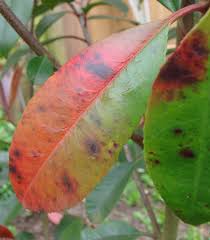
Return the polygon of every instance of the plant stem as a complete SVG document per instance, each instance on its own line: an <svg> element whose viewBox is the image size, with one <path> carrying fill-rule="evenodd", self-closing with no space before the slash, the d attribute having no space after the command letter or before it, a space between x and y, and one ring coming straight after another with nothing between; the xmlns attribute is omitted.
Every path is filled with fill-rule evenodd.
<svg viewBox="0 0 210 240"><path fill-rule="evenodd" d="M52 61L56 68L59 68L60 66L60 65L54 57L41 45L38 41L27 29L24 25L10 9L4 0L0 0L0 12L2 15L13 28L20 36L30 47L37 55L45 55L50 59L48 60Z"/></svg>
<svg viewBox="0 0 210 240"><path fill-rule="evenodd" d="M32 11L31 25L31 34L34 34L34 23L35 17L33 12ZM37 0L33 0L33 11L37 5Z"/></svg>
<svg viewBox="0 0 210 240"><path fill-rule="evenodd" d="M43 229L45 240L49 240L49 224L48 217L46 213L44 213L43 216Z"/></svg>
<svg viewBox="0 0 210 240"><path fill-rule="evenodd" d="M170 23L171 24L178 20L181 17L183 17L190 14L190 13L197 12L195 11L201 12L203 13L207 11L210 5L210 3L208 2L200 2L202 3L193 4L185 7L181 9L169 16L169 17L166 21Z"/></svg>
<svg viewBox="0 0 210 240"><path fill-rule="evenodd" d="M194 14L192 13L190 14L189 14L185 16L181 19L178 21L177 32L177 44L181 43L180 42L187 33L193 28L194 24ZM182 0L182 7L185 7L191 4L195 3L195 0Z"/></svg>
<svg viewBox="0 0 210 240"><path fill-rule="evenodd" d="M74 13L78 18L81 28L83 32L84 37L88 45L91 45L91 38L90 34L88 30L87 23L87 18L85 14L83 13L78 12L78 11L74 5L73 3L70 3L68 4L73 11Z"/></svg>
<svg viewBox="0 0 210 240"><path fill-rule="evenodd" d="M137 186L141 196L143 202L149 217L153 228L153 231L154 239L159 239L160 237L160 228L156 218L155 214L153 210L152 205L148 196L148 192L145 190L144 185L141 181L141 180L138 175L137 171L134 171L133 176L133 178ZM125 154L128 162L132 162L133 160L129 149L127 145L125 145L124 148Z"/></svg>
<svg viewBox="0 0 210 240"><path fill-rule="evenodd" d="M9 108L5 94L2 82L0 79L0 99L2 103L3 109L8 119L9 121L10 119L10 115Z"/></svg>
<svg viewBox="0 0 210 240"><path fill-rule="evenodd" d="M178 224L179 220L178 217L176 217L170 208L166 206L165 209L165 220L164 227L163 231L162 238L161 240L176 240L178 232Z"/></svg>

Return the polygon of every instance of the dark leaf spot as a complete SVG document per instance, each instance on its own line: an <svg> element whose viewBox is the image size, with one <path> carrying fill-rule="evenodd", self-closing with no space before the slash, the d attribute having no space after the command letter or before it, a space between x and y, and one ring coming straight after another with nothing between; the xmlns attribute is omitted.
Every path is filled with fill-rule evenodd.
<svg viewBox="0 0 210 240"><path fill-rule="evenodd" d="M108 152L111 156L113 152L112 151L112 150L108 150Z"/></svg>
<svg viewBox="0 0 210 240"><path fill-rule="evenodd" d="M89 154L94 155L100 152L100 147L98 143L96 141L88 139L86 142L86 144Z"/></svg>
<svg viewBox="0 0 210 240"><path fill-rule="evenodd" d="M39 112L46 112L46 108L45 107L40 105L40 107L39 105L37 109L38 111Z"/></svg>
<svg viewBox="0 0 210 240"><path fill-rule="evenodd" d="M72 178L66 173L64 173L61 180L63 181L61 182L63 186L65 191L69 193L75 193L77 190L78 185L77 181Z"/></svg>
<svg viewBox="0 0 210 240"><path fill-rule="evenodd" d="M119 147L119 144L118 144L114 142L113 146L114 146L115 149Z"/></svg>
<svg viewBox="0 0 210 240"><path fill-rule="evenodd" d="M11 165L9 167L9 172L12 174L16 174L17 172L17 170L15 166Z"/></svg>
<svg viewBox="0 0 210 240"><path fill-rule="evenodd" d="M21 156L21 152L17 149L14 149L13 153L16 158L19 158Z"/></svg>
<svg viewBox="0 0 210 240"><path fill-rule="evenodd" d="M183 132L183 130L179 128L175 128L173 131L175 135L181 135Z"/></svg>
<svg viewBox="0 0 210 240"><path fill-rule="evenodd" d="M189 148L183 148L179 153L182 157L187 158L194 158L195 156L195 155L191 149Z"/></svg>
<svg viewBox="0 0 210 240"><path fill-rule="evenodd" d="M184 66L178 63L178 59L177 58L178 56L175 57L170 59L170 61L163 67L161 72L160 77L163 81L167 81L167 83L170 83L176 85L182 85L186 84L186 85L194 83L196 80L196 79L195 75Z"/></svg>
<svg viewBox="0 0 210 240"><path fill-rule="evenodd" d="M109 78L110 78L113 73L113 70L108 66L103 63L87 63L86 66L87 71L89 71L91 73L96 75L100 78L104 80L108 79Z"/></svg>
<svg viewBox="0 0 210 240"><path fill-rule="evenodd" d="M160 160L156 159L155 158L154 162L156 165L160 164Z"/></svg>

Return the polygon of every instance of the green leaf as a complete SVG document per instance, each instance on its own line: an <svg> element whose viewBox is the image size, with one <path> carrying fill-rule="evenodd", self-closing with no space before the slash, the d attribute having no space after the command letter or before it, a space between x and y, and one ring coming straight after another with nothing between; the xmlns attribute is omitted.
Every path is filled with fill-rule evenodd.
<svg viewBox="0 0 210 240"><path fill-rule="evenodd" d="M53 73L53 66L52 64L47 57L33 57L28 64L27 69L27 74L28 78L33 84L38 85L42 85Z"/></svg>
<svg viewBox="0 0 210 240"><path fill-rule="evenodd" d="M23 56L27 54L30 50L28 47L29 46L24 46L19 48L14 52L10 54L9 55L6 62L1 70L0 76L0 80L3 79L4 74L6 74L9 69L13 66L17 64Z"/></svg>
<svg viewBox="0 0 210 240"><path fill-rule="evenodd" d="M17 199L13 193L8 199L4 200L1 199L0 204L0 213L1 211L0 218L0 224L7 224L11 223L11 221L19 215L22 209L21 205L20 204L17 200Z"/></svg>
<svg viewBox="0 0 210 240"><path fill-rule="evenodd" d="M80 218L67 215L65 215L58 226L56 227L55 234L55 239L64 240L81 240L81 232L83 227L83 223L81 219Z"/></svg>
<svg viewBox="0 0 210 240"><path fill-rule="evenodd" d="M162 68L153 86L153 90L146 113L146 117L144 133L145 155L148 170L157 188L169 207L184 221L190 224L196 225L210 221L210 183L209 179L210 165L210 130L209 126L210 118L210 93L209 95L210 84L210 9L201 20L185 38L173 54L169 57L167 62Z"/></svg>
<svg viewBox="0 0 210 240"><path fill-rule="evenodd" d="M50 10L52 10L57 6L64 3L69 3L73 1L74 0L43 0L42 3L35 7L33 12L34 16L37 16L46 12Z"/></svg>
<svg viewBox="0 0 210 240"><path fill-rule="evenodd" d="M181 8L181 0L158 0L160 3L171 11L174 12Z"/></svg>
<svg viewBox="0 0 210 240"><path fill-rule="evenodd" d="M121 11L125 13L127 13L129 8L128 7L126 3L125 3L121 0L104 0L104 2L117 8Z"/></svg>
<svg viewBox="0 0 210 240"><path fill-rule="evenodd" d="M55 22L56 22L66 14L68 12L58 12L60 13L56 13L44 16L40 21L37 26L36 29L36 35L39 39Z"/></svg>
<svg viewBox="0 0 210 240"><path fill-rule="evenodd" d="M116 221L111 221L113 222L109 222L102 224L97 228L93 230L88 228L84 229L82 233L82 240L134 240L141 236L141 233L137 230L131 226L124 222Z"/></svg>
<svg viewBox="0 0 210 240"><path fill-rule="evenodd" d="M136 163L130 163L126 162L128 163L122 163L116 166L111 170L109 174L102 179L101 183L97 185L93 192L86 198L86 209L88 216L92 222L96 223L100 223L106 218L113 208L119 199L132 173L136 166Z"/></svg>
<svg viewBox="0 0 210 240"><path fill-rule="evenodd" d="M25 232L21 232L16 235L15 239L18 240L35 240L35 238L33 234L28 232L27 232L23 231Z"/></svg>
<svg viewBox="0 0 210 240"><path fill-rule="evenodd" d="M8 54L15 44L18 39L18 35L13 29L1 15L0 18L0 57L7 57ZM21 21L25 24L28 22L31 16L33 5L33 0L23 0L19 1L15 0L6 0L6 2Z"/></svg>
<svg viewBox="0 0 210 240"><path fill-rule="evenodd" d="M105 15L94 15L90 16L86 19L91 20L105 20L109 19L107 20L121 21L128 22L134 25L139 25L139 22L132 20L122 17L117 16Z"/></svg>
<svg viewBox="0 0 210 240"><path fill-rule="evenodd" d="M128 7L127 4L126 4L121 0L103 0L105 1L100 1L92 3L87 4L83 9L83 12L86 14L92 9L95 7L104 5L108 5L116 7L116 8L125 13L129 12L128 11Z"/></svg>
<svg viewBox="0 0 210 240"><path fill-rule="evenodd" d="M0 120L0 132L1 136L0 141L0 150L8 150L8 148L11 142L13 133L14 133L15 128L13 124L9 122L4 120Z"/></svg>

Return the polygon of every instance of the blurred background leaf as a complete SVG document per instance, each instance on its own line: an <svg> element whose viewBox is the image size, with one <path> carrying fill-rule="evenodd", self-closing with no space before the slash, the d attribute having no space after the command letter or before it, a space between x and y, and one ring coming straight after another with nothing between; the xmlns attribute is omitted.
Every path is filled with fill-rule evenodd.
<svg viewBox="0 0 210 240"><path fill-rule="evenodd" d="M82 240L134 240L140 237L141 235L141 233L133 227L124 222L118 221L111 221L102 224L95 229L94 230L89 228L84 229L82 233Z"/></svg>
<svg viewBox="0 0 210 240"><path fill-rule="evenodd" d="M180 10L181 4L181 0L158 0L161 4L171 11L174 12L178 10L179 8Z"/></svg>
<svg viewBox="0 0 210 240"><path fill-rule="evenodd" d="M115 205L119 199L131 175L137 164L136 162L132 163L125 162L120 164L116 166L110 171L108 175L104 177L100 184L98 184L94 190L86 199L86 208L87 214L91 221L95 223L101 223L108 215Z"/></svg>
<svg viewBox="0 0 210 240"><path fill-rule="evenodd" d="M58 226L56 227L55 232L55 239L64 240L81 240L81 231L83 227L83 223L81 219L77 217L66 215L65 215Z"/></svg>
<svg viewBox="0 0 210 240"><path fill-rule="evenodd" d="M27 68L27 74L28 78L33 84L38 85L42 85L53 73L53 66L52 64L47 57L33 57L29 62Z"/></svg>
<svg viewBox="0 0 210 240"><path fill-rule="evenodd" d="M9 52L14 46L19 37L18 35L13 29L1 15L0 18L0 57L7 57ZM11 8L21 21L25 24L29 21L32 13L33 4L33 0L23 0L19 1L15 0L5 0L6 2Z"/></svg>

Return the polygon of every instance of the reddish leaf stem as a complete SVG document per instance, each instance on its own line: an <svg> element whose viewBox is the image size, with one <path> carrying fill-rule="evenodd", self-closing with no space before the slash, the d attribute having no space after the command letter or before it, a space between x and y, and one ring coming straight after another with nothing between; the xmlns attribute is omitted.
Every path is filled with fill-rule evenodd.
<svg viewBox="0 0 210 240"><path fill-rule="evenodd" d="M202 3L193 4L185 7L179 10L170 16L168 17L167 22L169 22L171 24L178 20L181 17L183 17L193 12L198 11L204 13L209 8L210 4L209 2L200 2Z"/></svg>

